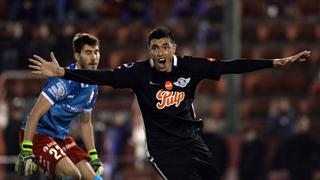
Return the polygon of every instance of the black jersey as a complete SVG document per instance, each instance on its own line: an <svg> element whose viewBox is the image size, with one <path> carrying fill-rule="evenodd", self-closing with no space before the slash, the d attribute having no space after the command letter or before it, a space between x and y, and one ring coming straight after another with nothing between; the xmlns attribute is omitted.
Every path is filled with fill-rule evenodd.
<svg viewBox="0 0 320 180"><path fill-rule="evenodd" d="M130 88L136 94L143 118L145 128L148 152L150 157L159 162L179 163L181 161L189 158L185 157L185 153L181 153L179 158L179 152L186 151L191 154L196 153L204 157L210 156L209 150L202 140L200 131L203 123L195 115L193 104L196 87L202 79L206 79L219 80L221 74L248 72L264 68L272 67L272 61L268 60L255 60L239 59L231 61L213 61L209 59L185 56L185 57L174 56L172 71L168 73L156 71L152 59L125 64L111 71L107 70L103 71L77 70L66 70L64 78L89 83L93 83L103 85L110 85L116 88Z"/></svg>

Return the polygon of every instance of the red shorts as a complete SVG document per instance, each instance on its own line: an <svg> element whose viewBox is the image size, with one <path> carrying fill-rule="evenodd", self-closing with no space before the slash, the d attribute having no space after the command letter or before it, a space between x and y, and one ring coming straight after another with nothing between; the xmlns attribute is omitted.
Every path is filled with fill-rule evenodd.
<svg viewBox="0 0 320 180"><path fill-rule="evenodd" d="M56 165L62 158L67 156L76 166L81 160L85 160L90 161L90 159L86 152L76 144L74 138L68 135L63 141L56 141L49 136L40 134L35 134L33 138L33 153L36 158L36 162L41 172L50 177L54 174ZM19 136L19 143L22 143L24 134L24 131L20 131Z"/></svg>

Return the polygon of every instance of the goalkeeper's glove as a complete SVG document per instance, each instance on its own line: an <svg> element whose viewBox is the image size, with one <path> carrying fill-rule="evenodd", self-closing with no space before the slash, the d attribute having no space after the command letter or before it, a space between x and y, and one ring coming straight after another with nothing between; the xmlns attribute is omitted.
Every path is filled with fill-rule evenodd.
<svg viewBox="0 0 320 180"><path fill-rule="evenodd" d="M32 141L24 140L21 145L21 149L19 154L15 163L15 172L22 176L28 176L32 174L36 171L37 171L38 167L34 161L35 157L33 154L32 150L33 146Z"/></svg>
<svg viewBox="0 0 320 180"><path fill-rule="evenodd" d="M90 159L90 164L92 167L94 171L97 176L102 176L104 171L104 167L102 162L101 161L98 157L98 155L96 149L93 149L88 151L88 154L91 160Z"/></svg>

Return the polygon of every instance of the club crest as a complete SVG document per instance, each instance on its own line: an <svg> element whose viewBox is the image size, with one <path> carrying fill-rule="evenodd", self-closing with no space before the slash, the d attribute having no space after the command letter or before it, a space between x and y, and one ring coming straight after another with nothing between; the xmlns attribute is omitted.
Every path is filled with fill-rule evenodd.
<svg viewBox="0 0 320 180"><path fill-rule="evenodd" d="M191 78L181 78L183 77L179 78L176 82L173 83L175 86L183 88L186 87L187 84L189 83Z"/></svg>

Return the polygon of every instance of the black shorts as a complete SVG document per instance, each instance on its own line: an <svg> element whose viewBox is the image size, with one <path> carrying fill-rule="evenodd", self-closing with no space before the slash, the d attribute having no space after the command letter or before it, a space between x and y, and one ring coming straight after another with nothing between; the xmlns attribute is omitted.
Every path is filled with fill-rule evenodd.
<svg viewBox="0 0 320 180"><path fill-rule="evenodd" d="M197 157L193 157L190 161L182 163L158 163L151 160L150 162L156 170L164 180L220 180L220 174L214 164L203 160Z"/></svg>

